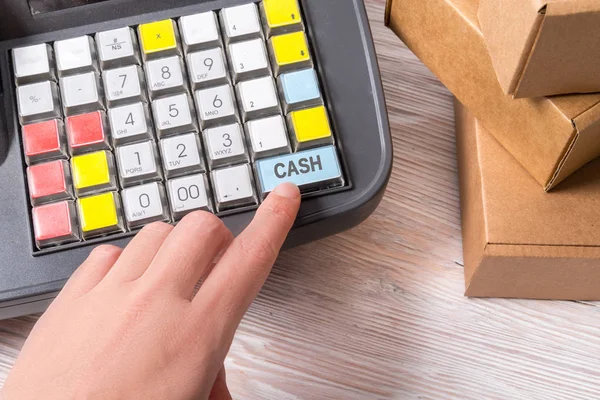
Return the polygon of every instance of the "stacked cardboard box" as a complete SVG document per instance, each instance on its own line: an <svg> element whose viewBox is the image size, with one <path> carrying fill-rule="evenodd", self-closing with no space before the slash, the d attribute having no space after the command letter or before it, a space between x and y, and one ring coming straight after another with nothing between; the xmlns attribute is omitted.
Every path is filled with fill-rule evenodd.
<svg viewBox="0 0 600 400"><path fill-rule="evenodd" d="M598 66L600 48L599 37L589 38L578 27L600 27L600 5L598 1L578 0L546 1L538 0L388 0L386 22L455 95L470 112L458 107L457 120L466 287L466 295L478 297L509 297L586 300L600 300L600 160L586 165L600 155L600 93L582 94L566 94L550 97L528 97L537 95L600 90L600 78L580 79ZM586 47L589 55L578 46Z"/></svg>

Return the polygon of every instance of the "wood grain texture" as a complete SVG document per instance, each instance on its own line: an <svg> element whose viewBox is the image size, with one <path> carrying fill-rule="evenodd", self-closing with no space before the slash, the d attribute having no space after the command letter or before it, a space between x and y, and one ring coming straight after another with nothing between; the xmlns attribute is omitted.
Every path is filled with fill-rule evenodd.
<svg viewBox="0 0 600 400"><path fill-rule="evenodd" d="M280 258L266 286L241 325L226 365L231 389L236 399L545 399L600 399L600 307L592 303L468 299L463 297L463 277L452 103L452 96L383 24L384 0L367 0L386 92L395 149L395 165L388 192L377 212L362 225L347 233L286 252ZM4 380L36 318L30 317L0 322L0 385Z"/></svg>

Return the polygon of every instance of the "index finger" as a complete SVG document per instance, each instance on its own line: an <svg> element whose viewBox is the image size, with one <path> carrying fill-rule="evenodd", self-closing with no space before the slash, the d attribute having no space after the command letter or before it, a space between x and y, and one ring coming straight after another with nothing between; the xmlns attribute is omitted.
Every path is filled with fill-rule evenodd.
<svg viewBox="0 0 600 400"><path fill-rule="evenodd" d="M194 307L210 312L215 318L226 322L227 333L233 334L243 316L263 285L294 222L299 209L301 198L298 188L294 184L285 183L276 188L267 198L258 210L253 220L249 225L232 243L202 285L194 300Z"/></svg>

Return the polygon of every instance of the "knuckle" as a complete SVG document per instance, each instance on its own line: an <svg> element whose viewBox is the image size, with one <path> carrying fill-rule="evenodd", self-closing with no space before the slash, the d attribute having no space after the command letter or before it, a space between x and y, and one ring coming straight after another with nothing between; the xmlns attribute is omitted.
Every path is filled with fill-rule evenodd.
<svg viewBox="0 0 600 400"><path fill-rule="evenodd" d="M173 228L173 226L164 222L154 222L150 224L145 226L142 230L142 232L148 232L162 234L168 234Z"/></svg>
<svg viewBox="0 0 600 400"><path fill-rule="evenodd" d="M208 235L212 237L214 236L219 237L227 237L231 235L230 231L226 227L223 222L219 218L212 214L204 211L197 211L199 212L194 212L185 217L189 221L187 222L202 228L201 229Z"/></svg>
<svg viewBox="0 0 600 400"><path fill-rule="evenodd" d="M245 237L240 239L240 245L241 259L244 260L250 261L250 264L258 263L260 266L273 264L279 252L272 242L266 237L262 235L252 235L254 236Z"/></svg>
<svg viewBox="0 0 600 400"><path fill-rule="evenodd" d="M294 221L296 216L291 207L290 208L290 203L282 200L264 203L264 208L265 212L269 214L271 218L274 218L278 220L288 222L290 223Z"/></svg>
<svg viewBox="0 0 600 400"><path fill-rule="evenodd" d="M102 244L93 249L90 255L90 257L104 256L117 254L121 252L121 248L118 247L113 245L103 244Z"/></svg>

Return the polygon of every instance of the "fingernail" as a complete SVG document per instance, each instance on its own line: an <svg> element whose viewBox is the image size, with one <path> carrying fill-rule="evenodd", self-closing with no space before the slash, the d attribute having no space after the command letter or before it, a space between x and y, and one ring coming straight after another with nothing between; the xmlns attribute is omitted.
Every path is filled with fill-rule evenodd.
<svg viewBox="0 0 600 400"><path fill-rule="evenodd" d="M278 186L273 192L275 194L282 197L290 199L296 199L300 197L300 192L297 186L292 183L287 182Z"/></svg>

